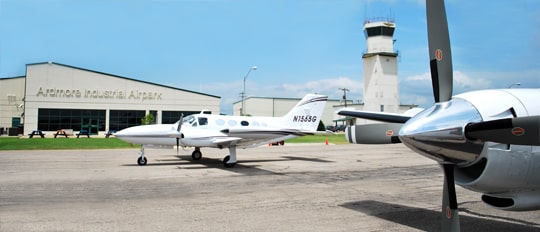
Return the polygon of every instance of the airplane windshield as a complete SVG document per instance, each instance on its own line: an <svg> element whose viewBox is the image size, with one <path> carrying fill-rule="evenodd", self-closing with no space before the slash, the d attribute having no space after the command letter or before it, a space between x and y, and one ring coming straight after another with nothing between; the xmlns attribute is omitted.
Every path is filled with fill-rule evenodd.
<svg viewBox="0 0 540 232"><path fill-rule="evenodd" d="M190 115L191 116L188 116L183 119L183 123L181 124L186 125L196 126L196 118L194 116Z"/></svg>

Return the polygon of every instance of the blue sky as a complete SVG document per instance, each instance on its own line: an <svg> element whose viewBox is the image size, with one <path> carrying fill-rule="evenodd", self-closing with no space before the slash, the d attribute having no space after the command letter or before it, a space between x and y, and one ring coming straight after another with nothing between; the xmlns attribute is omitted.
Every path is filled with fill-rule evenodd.
<svg viewBox="0 0 540 232"><path fill-rule="evenodd" d="M246 83L247 96L280 97L301 97L305 94L315 92L339 99L343 95L339 88L349 88L348 99L362 102L362 52L367 48L362 28L365 17L394 17L396 22L395 47L400 53L398 66L401 103L429 106L433 101L429 78L425 8L425 1L417 0L213 0L0 0L0 78L25 75L25 64L49 61L210 94L222 97L222 113L232 113L232 103L240 100L239 94L242 90L243 78L252 66L257 66L257 70L250 73ZM470 90L493 88L505 88L518 81L522 87L540 87L540 0L477 0L446 0L453 57L455 83L454 94Z"/></svg>

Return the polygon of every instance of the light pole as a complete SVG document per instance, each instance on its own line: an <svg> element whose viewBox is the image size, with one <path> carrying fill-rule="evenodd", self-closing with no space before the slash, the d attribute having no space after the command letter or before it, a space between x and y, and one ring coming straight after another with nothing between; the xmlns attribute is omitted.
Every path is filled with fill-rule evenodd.
<svg viewBox="0 0 540 232"><path fill-rule="evenodd" d="M245 112L245 104L244 100L246 95L245 88L245 83L248 76L252 70L256 70L257 68L256 66L252 66L248 71L243 80L243 91L241 95L242 97L241 116L243 116Z"/></svg>
<svg viewBox="0 0 540 232"><path fill-rule="evenodd" d="M347 103L346 92L350 91L349 89L345 88L340 88L338 89L343 91L343 97L345 108L347 107Z"/></svg>

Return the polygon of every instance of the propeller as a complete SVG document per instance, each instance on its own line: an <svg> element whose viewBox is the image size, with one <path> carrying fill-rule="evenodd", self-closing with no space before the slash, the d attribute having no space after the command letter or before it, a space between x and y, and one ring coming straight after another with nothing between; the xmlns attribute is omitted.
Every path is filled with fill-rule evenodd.
<svg viewBox="0 0 540 232"><path fill-rule="evenodd" d="M441 227L441 231L459 231L460 229L459 217L457 203L457 198L455 189L454 172L454 164L443 164L442 166L444 173L444 178L443 195L442 204Z"/></svg>
<svg viewBox="0 0 540 232"><path fill-rule="evenodd" d="M426 0L426 8L429 48L430 66L433 90L435 102L444 102L450 100L452 96L453 82L452 64L450 44L449 34L445 8L443 0Z"/></svg>
<svg viewBox="0 0 540 232"><path fill-rule="evenodd" d="M180 133L181 127L183 123L183 119L184 115L183 112L180 117L179 123L177 128L177 132ZM177 157L179 154L180 138L178 135L176 138L177 153Z"/></svg>
<svg viewBox="0 0 540 232"><path fill-rule="evenodd" d="M508 118L468 124L465 128L465 133L467 137L484 141L488 141L506 144L540 146L540 116L525 116L527 117Z"/></svg>
<svg viewBox="0 0 540 232"><path fill-rule="evenodd" d="M453 87L453 75L449 33L444 2L443 0L426 0L426 9L430 64L430 69L431 73L434 98L435 102L445 102L451 100ZM443 197L442 204L441 227L442 231L459 231L460 227L454 178L454 164L443 163L444 177Z"/></svg>

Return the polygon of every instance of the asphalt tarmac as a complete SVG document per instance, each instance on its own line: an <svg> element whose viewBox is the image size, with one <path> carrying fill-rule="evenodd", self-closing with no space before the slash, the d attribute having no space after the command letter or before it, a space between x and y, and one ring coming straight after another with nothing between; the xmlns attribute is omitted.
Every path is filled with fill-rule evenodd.
<svg viewBox="0 0 540 232"><path fill-rule="evenodd" d="M148 166L137 166L138 149L104 150L20 151L0 151L0 231L439 231L442 188L442 171L435 162L414 153L402 145L327 145L321 144L299 145L286 144L285 146L261 147L237 151L239 162L234 168L224 168L221 162L228 150L203 149L203 160L191 161L191 150L181 150L178 158L175 150L147 149ZM507 212L494 209L481 202L480 194L457 187L462 231L540 231L540 211L522 212Z"/></svg>

